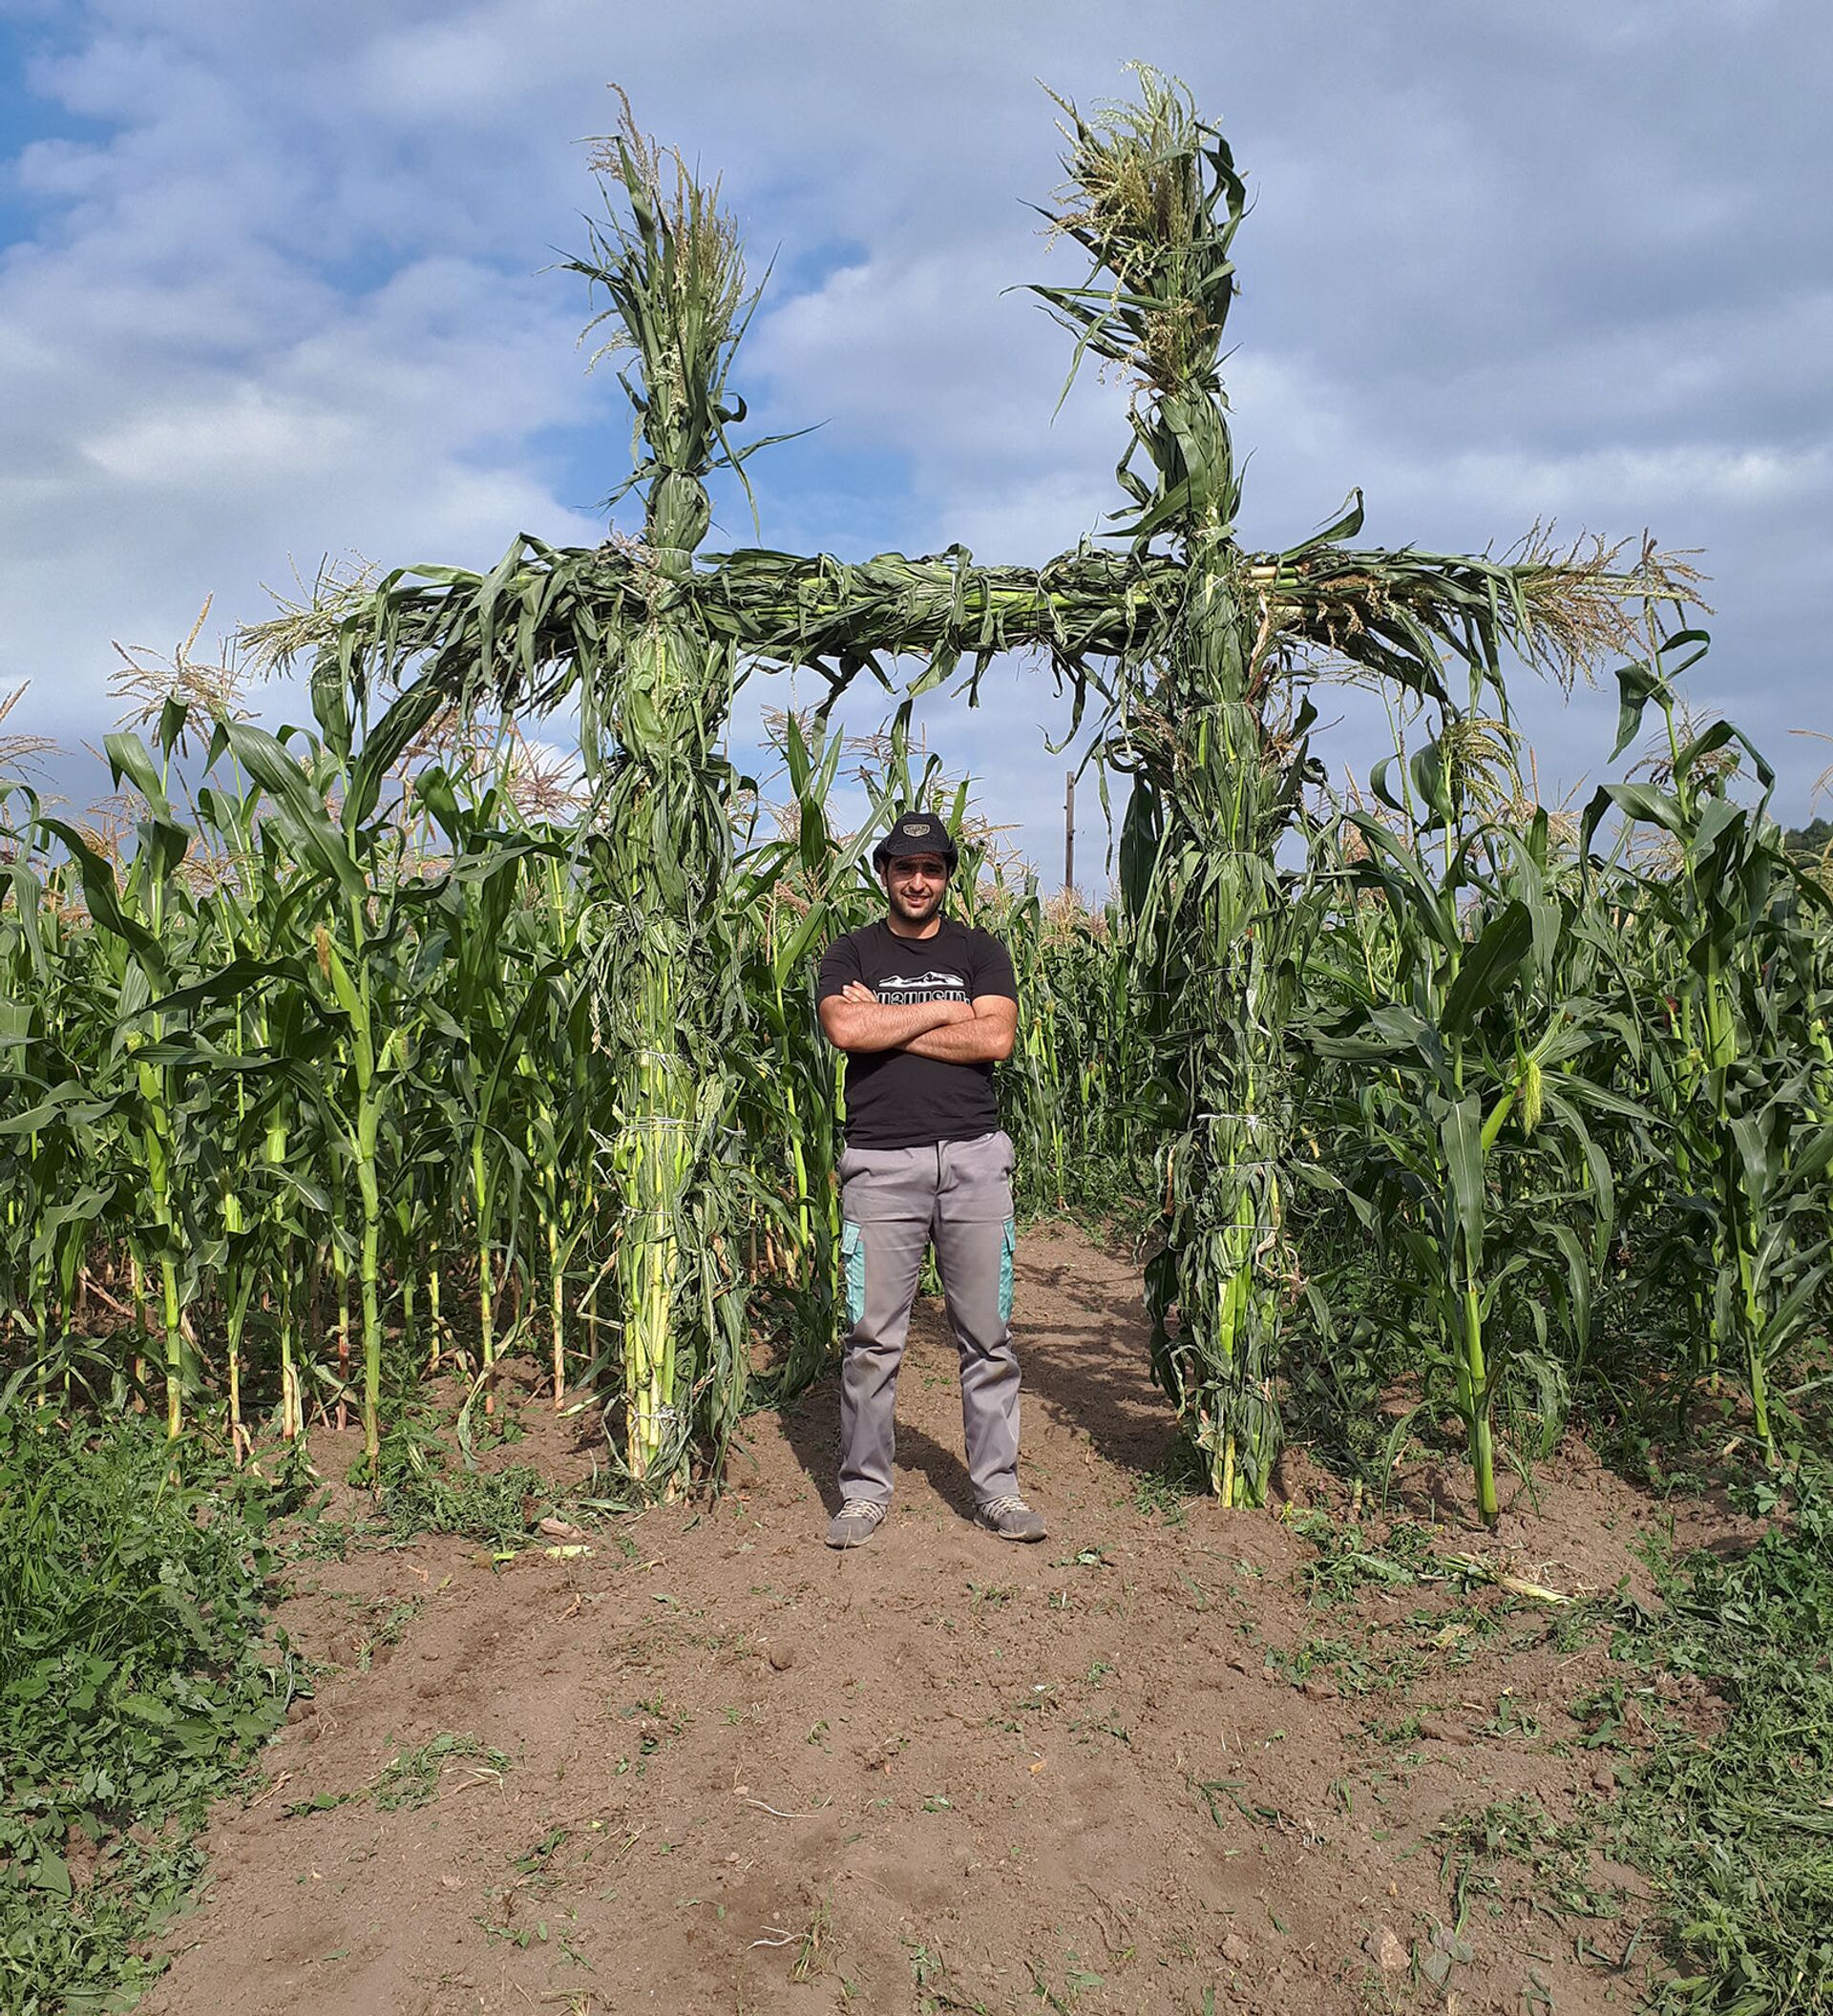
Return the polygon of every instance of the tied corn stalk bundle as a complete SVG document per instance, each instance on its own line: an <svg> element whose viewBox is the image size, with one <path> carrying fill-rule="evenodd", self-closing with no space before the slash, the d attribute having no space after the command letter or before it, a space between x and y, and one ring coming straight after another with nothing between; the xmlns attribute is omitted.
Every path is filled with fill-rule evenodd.
<svg viewBox="0 0 1833 2016"><path fill-rule="evenodd" d="M1215 1492L1226 1504L1262 1503L1279 1439L1274 1384L1281 1287L1292 1270L1279 1169L1283 1132L1281 1031L1292 999L1288 901L1273 856L1307 777L1306 711L1288 725L1270 704L1275 642L1234 532L1240 494L1217 366L1235 281L1231 248L1247 199L1225 140L1200 119L1180 86L1143 72L1141 102L1072 121L1067 187L1052 224L1091 256L1087 285L1037 290L1086 350L1132 374L1132 441L1119 473L1135 508L1122 527L1135 556L1169 538L1180 563L1174 593L1163 595L1150 649L1122 662L1107 723L1106 761L1133 782L1121 840L1120 885L1131 926L1133 1006L1149 1033L1162 1146L1164 1248L1147 1276L1156 1375L1190 1423Z"/></svg>
<svg viewBox="0 0 1833 2016"><path fill-rule="evenodd" d="M1227 142L1176 82L1141 67L1138 98L1085 117L1064 101L1067 181L1049 221L1090 258L1084 285L1034 289L1077 338L1070 376L1089 352L1132 381L1131 442L1116 472L1132 507L1118 517L1151 616L1108 674L1106 759L1132 778L1119 877L1132 930L1134 1007L1149 1032L1162 1145L1164 1248L1147 1272L1156 1374L1193 1429L1216 1493L1229 1504L1263 1502L1281 1433L1275 1390L1282 1311L1302 1285L1286 1220L1292 1190L1287 1027L1298 991L1294 886L1276 864L1280 840L1302 817L1304 786L1318 779L1309 754L1309 682L1333 670L1371 679L1455 712L1442 674L1447 657L1468 667L1473 713L1488 685L1504 706L1502 648L1566 681L1630 630L1630 609L1675 589L1675 570L1649 548L1627 575L1602 548L1560 556L1531 536L1511 560L1355 551L1359 497L1328 528L1284 554L1247 555L1235 537L1241 497L1218 362L1236 282L1233 249L1247 196ZM1488 1381L1480 1369L1464 1401L1476 1437L1483 1432Z"/></svg>
<svg viewBox="0 0 1833 2016"><path fill-rule="evenodd" d="M722 1064L745 1014L741 946L721 916L733 872L732 773L717 749L737 677L734 647L700 623L691 592L694 555L711 521L706 477L718 466L742 473L745 455L726 434L744 409L726 405L727 369L751 307L737 231L710 190L637 131L626 105L624 127L600 158L614 171L630 216L594 233L592 255L572 264L608 296L609 351L631 351L639 377L622 379L634 409L634 470L623 489L646 485L643 557L647 576L642 620L592 660L582 717L600 806L588 868L597 903L588 951L592 988L608 1008L625 1067L607 1167L619 1208L616 1268L622 1321L625 1463L643 1490L669 1496L680 1486L692 1428L704 1425L721 1449L743 1401L743 1298L729 1251L736 1233L734 1160L727 1144L731 1101Z"/></svg>

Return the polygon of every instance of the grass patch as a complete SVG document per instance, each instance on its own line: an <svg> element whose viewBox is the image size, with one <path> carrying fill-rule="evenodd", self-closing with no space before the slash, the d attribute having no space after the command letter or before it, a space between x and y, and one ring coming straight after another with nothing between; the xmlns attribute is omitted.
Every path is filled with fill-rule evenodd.
<svg viewBox="0 0 1833 2016"><path fill-rule="evenodd" d="M438 1794L446 1765L452 1759L474 1759L467 1783L499 1783L512 1761L508 1755L468 1733L442 1732L418 1747L397 1751L371 1784L342 1793L322 1795L293 1803L283 1809L285 1818L299 1817L363 1801L371 1801L377 1810L388 1812L426 1805Z"/></svg>
<svg viewBox="0 0 1833 2016"><path fill-rule="evenodd" d="M1434 1551L1434 1535L1426 1528L1407 1521L1395 1523L1384 1546L1376 1544L1354 1521L1341 1524L1321 1510L1288 1511L1285 1522L1317 1549L1317 1559L1304 1568L1303 1585L1309 1602L1318 1606L1354 1603L1367 1587L1395 1588L1443 1578L1446 1571Z"/></svg>
<svg viewBox="0 0 1833 2016"><path fill-rule="evenodd" d="M1654 1563L1665 1606L1657 1613L1619 1601L1611 1654L1620 1670L1570 1704L1581 1749L1611 1755L1619 1778L1612 1795L1562 1823L1530 1801L1503 1802L1448 1821L1439 1834L1461 1921L1476 1896L1500 1896L1505 1864L1522 1869L1535 1901L1557 1917L1612 1918L1622 1900L1595 1889L1590 1873L1598 1853L1641 1871L1661 1917L1660 1935L1672 1974L1650 1984L1645 2008L1671 2016L1822 2016L1833 2007L1833 1467L1822 1462L1796 1475L1793 1507L1746 1556L1730 1561L1707 1551ZM1581 1954L1623 1969L1641 1937L1611 1958L1579 1934ZM1759 1509L1778 1510L1776 1492L1762 1486Z"/></svg>
<svg viewBox="0 0 1833 2016"><path fill-rule="evenodd" d="M1833 2008L1833 1467L1822 1463L1799 1473L1792 1514L1741 1560L1730 1562L1702 1551L1675 1564L1663 1576L1667 1609L1659 1619L1619 1634L1615 1651L1633 1663L1699 1677L1725 1709L1722 1726L1704 1735L1672 1734L1639 1766L1618 1803L1609 1838L1615 1852L1647 1871L1671 1921L1670 1954L1681 1976L1663 1989L1663 2007L1734 2016L1778 2016Z"/></svg>
<svg viewBox="0 0 1833 2016"><path fill-rule="evenodd" d="M1208 1479L1205 1460L1189 1437L1180 1434L1172 1439L1155 1466L1135 1479L1132 1502L1141 1518L1154 1518L1170 1529L1183 1526L1190 1506L1208 1496Z"/></svg>
<svg viewBox="0 0 1833 2016"><path fill-rule="evenodd" d="M299 1529L296 1544L300 1553L343 1559L352 1546L399 1544L422 1535L442 1534L478 1541L502 1551L535 1538L540 1521L622 1509L607 1501L588 1500L561 1491L531 1465L517 1462L488 1470L474 1466L468 1454L450 1447L433 1408L423 1400L409 1397L396 1408L373 1467L360 1457L347 1479L351 1486L368 1491L369 1513L352 1521L327 1516L321 1511Z"/></svg>
<svg viewBox="0 0 1833 2016"><path fill-rule="evenodd" d="M1444 1871L1451 1882L1455 1925L1464 1926L1478 1899L1503 1895L1502 1867L1509 1863L1523 1865L1531 1878L1531 1891L1559 1914L1609 1921L1620 1916L1620 1900L1596 1889L1591 1882L1592 1831L1584 1821L1556 1822L1536 1797L1520 1797L1495 1801L1473 1814L1445 1822L1434 1835L1444 1855Z"/></svg>
<svg viewBox="0 0 1833 2016"><path fill-rule="evenodd" d="M530 1465L516 1463L489 1472L455 1462L438 1433L433 1409L421 1402L399 1411L391 1429L382 1439L372 1481L378 1515L397 1540L426 1533L455 1535L503 1544L530 1536L540 1520L560 1510L551 1484Z"/></svg>
<svg viewBox="0 0 1833 2016"><path fill-rule="evenodd" d="M284 1636L266 1637L265 1578L278 1567L265 1532L283 1494L208 1466L194 1446L168 1444L151 1422L130 1418L96 1426L18 1407L0 1411L0 2003L16 2016L122 2006L162 1968L142 1946L186 1900L202 1865L194 1840L211 1800L231 1787L284 1715L297 1680Z"/></svg>

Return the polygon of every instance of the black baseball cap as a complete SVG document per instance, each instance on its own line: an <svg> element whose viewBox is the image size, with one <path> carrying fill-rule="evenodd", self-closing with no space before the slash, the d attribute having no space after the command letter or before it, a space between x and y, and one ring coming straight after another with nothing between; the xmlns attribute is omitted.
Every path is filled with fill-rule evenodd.
<svg viewBox="0 0 1833 2016"><path fill-rule="evenodd" d="M908 812L898 818L874 847L872 857L874 870L881 872L891 860L927 854L939 855L951 875L958 865L959 850L946 826L937 815L925 812Z"/></svg>

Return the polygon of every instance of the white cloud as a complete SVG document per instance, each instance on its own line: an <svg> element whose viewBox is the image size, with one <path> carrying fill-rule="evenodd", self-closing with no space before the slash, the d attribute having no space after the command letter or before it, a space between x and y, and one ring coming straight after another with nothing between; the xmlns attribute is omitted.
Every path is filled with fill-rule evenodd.
<svg viewBox="0 0 1833 2016"><path fill-rule="evenodd" d="M1549 514L1567 514L1585 501L1605 509L1613 523L1655 504L1741 508L1825 496L1833 472L1833 453L1826 445L1725 447L1682 442L1659 448L1614 448L1557 456L1485 452L1455 458L1442 473L1447 488L1475 496L1512 494L1542 498Z"/></svg>
<svg viewBox="0 0 1833 2016"><path fill-rule="evenodd" d="M1126 439L1125 393L1087 375L1051 423L1069 344L1015 283L1075 278L1073 247L1046 254L1022 200L1048 191L1059 145L1035 74L1086 100L1121 88L1123 57L1154 56L1225 112L1254 189L1229 383L1249 467L1248 537L1272 544L1302 536L1360 482L1377 538L1483 546L1543 515L1712 547L1726 689L1778 728L1819 708L1815 589L1828 533L1833 225L1799 196L1829 151L1816 79L1833 34L1808 0L1596 8L1511 0L1476 11L1445 0L1247 11L1183 0L1130 16L1084 1L864 10L808 0L638 15L597 0L329 0L308 10L121 0L54 10L0 0L45 100L87 124L25 145L0 185L32 232L0 254L1 682L35 674L32 725L92 736L104 721L108 638L181 636L207 588L229 618L261 613L260 582L352 548L377 560L490 560L519 528L577 539L595 529L570 503L616 480L625 430L613 379L581 379L575 286L537 268L581 235L581 136L615 122L605 79L628 84L643 119L725 177L760 264L780 246L783 262L738 374L764 428L829 424L754 464L768 538L853 551L877 536L921 550L962 538L984 559L1037 558L1090 531L1117 500L1110 470ZM1061 766L1037 752L1033 686L1018 679L981 717L937 712L934 732L1046 830ZM1562 773L1594 763L1610 724L1548 716ZM608 467L583 484L555 443L602 433Z"/></svg>
<svg viewBox="0 0 1833 2016"><path fill-rule="evenodd" d="M158 414L137 414L76 445L87 463L122 485L152 489L248 480L259 486L282 474L308 480L350 456L359 440L355 415L290 409L263 388L245 386L185 409L168 408Z"/></svg>

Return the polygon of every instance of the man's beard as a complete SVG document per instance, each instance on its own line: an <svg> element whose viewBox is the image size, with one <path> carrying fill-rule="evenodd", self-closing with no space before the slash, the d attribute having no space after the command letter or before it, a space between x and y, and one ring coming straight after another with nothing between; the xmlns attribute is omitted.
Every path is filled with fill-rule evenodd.
<svg viewBox="0 0 1833 2016"><path fill-rule="evenodd" d="M918 899L907 892L895 891L890 892L892 905L901 920L914 925L926 922L938 912L942 894L940 888Z"/></svg>

